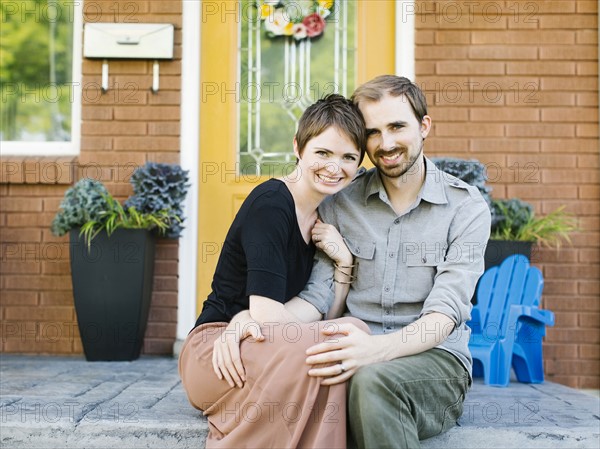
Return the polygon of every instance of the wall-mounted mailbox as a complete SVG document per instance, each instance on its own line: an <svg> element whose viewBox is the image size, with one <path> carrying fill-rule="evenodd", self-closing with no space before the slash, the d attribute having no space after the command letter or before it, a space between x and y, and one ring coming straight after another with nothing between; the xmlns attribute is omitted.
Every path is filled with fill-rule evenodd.
<svg viewBox="0 0 600 449"><path fill-rule="evenodd" d="M104 59L102 70L102 88L105 92L108 88L108 64L107 59L151 59L155 60L153 67L153 84L151 89L155 94L158 90L158 59L173 59L174 26L170 24L128 23L87 23L85 27L84 56L88 58L97 58Z"/></svg>

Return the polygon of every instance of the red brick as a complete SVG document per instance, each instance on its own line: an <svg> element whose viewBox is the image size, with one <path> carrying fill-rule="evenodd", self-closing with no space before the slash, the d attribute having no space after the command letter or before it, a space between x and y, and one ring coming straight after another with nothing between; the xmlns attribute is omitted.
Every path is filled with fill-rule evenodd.
<svg viewBox="0 0 600 449"><path fill-rule="evenodd" d="M568 77L555 76L553 77L541 77L541 90L562 91L597 91L598 87L598 82L597 77L590 76Z"/></svg>
<svg viewBox="0 0 600 449"><path fill-rule="evenodd" d="M177 293L173 292L153 292L152 299L152 305L159 307L177 307L178 303L178 297Z"/></svg>
<svg viewBox="0 0 600 449"><path fill-rule="evenodd" d="M544 359L548 360L555 359L571 359L577 352L579 346L572 344L552 344L548 343L543 345L543 349Z"/></svg>
<svg viewBox="0 0 600 449"><path fill-rule="evenodd" d="M578 318L579 314L575 312L568 312L556 311L555 314L555 326L563 328L572 328L578 326Z"/></svg>
<svg viewBox="0 0 600 449"><path fill-rule="evenodd" d="M480 121L489 122L535 122L540 120L540 111L536 108L523 107L519 108L513 108L507 107L499 110L495 108L471 108L470 113L470 120L480 122Z"/></svg>
<svg viewBox="0 0 600 449"><path fill-rule="evenodd" d="M579 154L583 152L588 153L597 153L598 149L598 140L594 139L562 139L558 138L554 139L541 139L541 152L575 152Z"/></svg>
<svg viewBox="0 0 600 449"><path fill-rule="evenodd" d="M115 119L128 121L131 120L180 120L180 108L173 106L149 107L123 106L115 107Z"/></svg>
<svg viewBox="0 0 600 449"><path fill-rule="evenodd" d="M597 138L599 135L599 131L598 124L576 124L576 136L579 137Z"/></svg>
<svg viewBox="0 0 600 449"><path fill-rule="evenodd" d="M563 183L572 184L576 178L578 183L598 183L600 180L600 173L595 169L576 168L576 169L567 170L555 169L544 169L542 172L542 183Z"/></svg>
<svg viewBox="0 0 600 449"><path fill-rule="evenodd" d="M587 389L591 389L596 390L600 389L600 377L598 376L578 376L579 384L578 383L578 388Z"/></svg>
<svg viewBox="0 0 600 449"><path fill-rule="evenodd" d="M174 338L176 335L176 325L173 323L159 323L149 322L147 326L146 337L153 338Z"/></svg>
<svg viewBox="0 0 600 449"><path fill-rule="evenodd" d="M576 343L600 343L600 330L596 329L569 329L547 328L547 334L546 341L551 342Z"/></svg>
<svg viewBox="0 0 600 449"><path fill-rule="evenodd" d="M435 44L470 44L470 31L464 30L440 30L435 32ZM418 37L421 34L428 33L428 31L424 31L420 30L417 34ZM469 55L470 57L470 50Z"/></svg>
<svg viewBox="0 0 600 449"><path fill-rule="evenodd" d="M466 151L469 145L469 141L465 139L447 138L449 137L437 138L432 135L430 139L429 136L426 145L427 151L436 152L434 151L452 152L455 156L457 152Z"/></svg>
<svg viewBox="0 0 600 449"><path fill-rule="evenodd" d="M40 292L40 304L44 305L57 306L73 306L74 302L72 290L68 290L66 291L44 291Z"/></svg>
<svg viewBox="0 0 600 449"><path fill-rule="evenodd" d="M162 163L173 164L180 164L180 154L177 152L164 153L156 152L147 153L147 160L150 162Z"/></svg>
<svg viewBox="0 0 600 449"><path fill-rule="evenodd" d="M86 135L105 135L109 136L128 135L137 135L142 136L146 134L146 123L138 122L120 122L116 121L106 122L101 122L87 121L82 124L82 133Z"/></svg>
<svg viewBox="0 0 600 449"><path fill-rule="evenodd" d="M577 315L579 315L579 319L578 323L581 328L593 328L597 329L600 328L600 313L592 313L586 312L588 313L581 313Z"/></svg>
<svg viewBox="0 0 600 449"><path fill-rule="evenodd" d="M155 260L155 275L177 275L178 271L178 265L177 261L169 261Z"/></svg>
<svg viewBox="0 0 600 449"><path fill-rule="evenodd" d="M571 124L550 124L541 123L537 124L506 124L506 136L525 137L567 137L575 135L575 125Z"/></svg>
<svg viewBox="0 0 600 449"><path fill-rule="evenodd" d="M34 339L29 340L15 339L6 339L4 343L4 351L8 353L21 353L44 354L68 354L72 353L72 341L68 340L60 339L56 341L37 341Z"/></svg>
<svg viewBox="0 0 600 449"><path fill-rule="evenodd" d="M439 60L443 60L447 59L452 60L463 60L467 58L468 54L468 48L464 46L455 46L446 45L442 46L420 46L415 49L415 58L418 60L428 59Z"/></svg>
<svg viewBox="0 0 600 449"><path fill-rule="evenodd" d="M174 338L166 339L149 338L145 338L143 345L143 354L152 355L172 355L173 351Z"/></svg>
<svg viewBox="0 0 600 449"><path fill-rule="evenodd" d="M583 295L600 295L600 281L596 280L592 281L587 281L581 280L578 282L579 286L579 293ZM600 268L596 263L596 269Z"/></svg>
<svg viewBox="0 0 600 449"><path fill-rule="evenodd" d="M12 227L49 227L55 215L54 213L15 213L7 215L7 226Z"/></svg>
<svg viewBox="0 0 600 449"><path fill-rule="evenodd" d="M580 93L576 94L576 102L577 106L598 106L598 96L594 94L590 93Z"/></svg>
<svg viewBox="0 0 600 449"><path fill-rule="evenodd" d="M579 254L579 262L586 263L600 263L600 249L596 248L582 248L578 250Z"/></svg>
<svg viewBox="0 0 600 449"><path fill-rule="evenodd" d="M3 198L0 202L0 210L7 212L30 212L42 211L42 200L39 198Z"/></svg>
<svg viewBox="0 0 600 449"><path fill-rule="evenodd" d="M525 2L517 2L509 1L505 2L508 7L509 14L515 15L522 20L533 20L541 15L563 13L571 13L575 12L575 2L571 1L528 0Z"/></svg>
<svg viewBox="0 0 600 449"><path fill-rule="evenodd" d="M598 121L598 111L594 108L580 108L548 108L542 109L542 120L546 122L594 122L594 123Z"/></svg>
<svg viewBox="0 0 600 449"><path fill-rule="evenodd" d="M15 305L24 306L34 306L38 304L38 292L32 291L15 291L3 290L0 294L0 304L3 306Z"/></svg>
<svg viewBox="0 0 600 449"><path fill-rule="evenodd" d="M507 94L505 97L507 106L526 106L530 107L553 106L572 106L576 104L576 94L567 92L557 91L546 91L540 90L538 84L535 85L523 86L519 88L519 90L512 94Z"/></svg>
<svg viewBox="0 0 600 449"><path fill-rule="evenodd" d="M441 75L500 75L505 73L505 66L504 62L484 62L484 63L477 61L443 61L437 63L436 66L437 73Z"/></svg>
<svg viewBox="0 0 600 449"><path fill-rule="evenodd" d="M577 44L598 44L598 30L576 30L576 40Z"/></svg>
<svg viewBox="0 0 600 449"><path fill-rule="evenodd" d="M596 199L600 198L600 186L593 186L589 185L591 186L579 186L579 198L586 199Z"/></svg>
<svg viewBox="0 0 600 449"><path fill-rule="evenodd" d="M566 374L577 375L583 373L592 373L597 372L600 365L600 361L582 360L549 360L546 366L548 374Z"/></svg>
<svg viewBox="0 0 600 449"><path fill-rule="evenodd" d="M82 120L113 120L113 107L109 106L99 106L95 105L92 107L88 104L88 105L84 104L82 108Z"/></svg>
<svg viewBox="0 0 600 449"><path fill-rule="evenodd" d="M540 17L540 28L543 29L551 28L556 29L583 29L587 28L592 29L596 29L598 24L597 17L593 15L575 14L568 14L562 15L544 15Z"/></svg>
<svg viewBox="0 0 600 449"><path fill-rule="evenodd" d="M17 275L6 278L6 286L8 289L21 290L69 290L71 287L71 280L70 276L15 276Z"/></svg>
<svg viewBox="0 0 600 449"><path fill-rule="evenodd" d="M574 62L536 61L530 61L526 62L507 62L507 75L534 75L538 74L551 75L574 75L576 72L576 65Z"/></svg>
<svg viewBox="0 0 600 449"><path fill-rule="evenodd" d="M517 197L518 198L524 198L528 200L535 199L544 199L549 197L553 197L559 199L573 199L577 197L577 186L552 186L530 185L509 185L507 188L507 193L509 198Z"/></svg>
<svg viewBox="0 0 600 449"><path fill-rule="evenodd" d="M579 357L583 359L589 359L596 360L600 359L600 345L583 344L578 345L579 353Z"/></svg>
<svg viewBox="0 0 600 449"><path fill-rule="evenodd" d="M41 231L36 229L10 229L5 227L0 230L0 242L5 243L22 242L35 243L41 241ZM11 252L16 251L19 249L17 246L12 246L9 251L9 247L4 247L2 255L4 258L5 250Z"/></svg>
<svg viewBox="0 0 600 449"><path fill-rule="evenodd" d="M177 309L168 307L155 307L153 306L150 310L149 317L149 321L152 322L173 323L177 323Z"/></svg>
<svg viewBox="0 0 600 449"><path fill-rule="evenodd" d="M157 260L177 260L178 256L178 247L177 243L173 244L173 243L167 240L162 240L157 244L156 249L156 256Z"/></svg>
<svg viewBox="0 0 600 449"><path fill-rule="evenodd" d="M572 295L578 293L577 281L563 280L553 280L549 279L544 282L544 294L557 295L561 294L564 295Z"/></svg>
<svg viewBox="0 0 600 449"><path fill-rule="evenodd" d="M5 274L39 274L41 270L41 264L39 261L23 260L15 259L17 260L0 260L0 273Z"/></svg>
<svg viewBox="0 0 600 449"><path fill-rule="evenodd" d="M492 139L478 138L471 140L471 150L477 153L498 152L535 152L539 151L539 139L523 139L509 138Z"/></svg>
<svg viewBox="0 0 600 449"><path fill-rule="evenodd" d="M177 291L177 278L174 276L155 276L153 284L153 290L160 291Z"/></svg>
<svg viewBox="0 0 600 449"><path fill-rule="evenodd" d="M483 136L487 137L496 136L502 136L504 132L504 126L500 124L495 124L483 123L485 124L460 123L456 124L452 123L439 123L434 126L434 136L448 136L453 137L464 136L479 137Z"/></svg>
<svg viewBox="0 0 600 449"><path fill-rule="evenodd" d="M71 321L73 317L73 307L32 307L10 306L5 309L6 320L37 321Z"/></svg>
<svg viewBox="0 0 600 449"><path fill-rule="evenodd" d="M176 122L152 122L148 124L148 133L151 135L180 136L181 127L180 123Z"/></svg>
<svg viewBox="0 0 600 449"><path fill-rule="evenodd" d="M545 367L546 375L546 379L551 382L559 383L568 387L575 388L579 387L579 376L574 376L556 375L548 373Z"/></svg>
<svg viewBox="0 0 600 449"><path fill-rule="evenodd" d="M572 264L570 265L548 265L544 267L544 271L545 277L549 277L557 279L595 279L598 275L598 266L580 265Z"/></svg>
<svg viewBox="0 0 600 449"><path fill-rule="evenodd" d="M146 136L144 137L114 137L114 147L116 150L139 151L178 151L180 147L180 142L178 137Z"/></svg>
<svg viewBox="0 0 600 449"><path fill-rule="evenodd" d="M542 31L534 30L506 31L500 32L491 30L489 31L472 31L471 36L471 40L473 44L506 44L529 45L554 44L561 44L563 45L575 43L575 33L572 31L564 31L548 30Z"/></svg>
<svg viewBox="0 0 600 449"><path fill-rule="evenodd" d="M415 33L415 41L416 45L425 45L434 44L435 40L435 32L433 31L429 31L421 30L417 33Z"/></svg>

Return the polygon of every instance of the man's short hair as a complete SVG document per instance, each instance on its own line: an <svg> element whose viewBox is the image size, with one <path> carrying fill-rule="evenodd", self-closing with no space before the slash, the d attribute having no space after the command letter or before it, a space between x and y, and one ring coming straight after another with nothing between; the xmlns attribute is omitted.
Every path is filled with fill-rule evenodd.
<svg viewBox="0 0 600 449"><path fill-rule="evenodd" d="M360 163L363 160L366 146L366 132L364 119L357 106L353 102L338 94L329 94L307 108L299 120L296 136L296 140L299 154L301 155L307 143L313 138L321 134L329 127L334 127L337 131L346 136L353 142L360 153Z"/></svg>
<svg viewBox="0 0 600 449"><path fill-rule="evenodd" d="M427 115L427 105L425 96L418 86L407 78L393 75L381 75L363 84L356 89L351 98L356 105L360 105L361 102L376 102L381 100L385 95L389 95L393 97L405 96L410 103L417 120L421 123L425 115Z"/></svg>

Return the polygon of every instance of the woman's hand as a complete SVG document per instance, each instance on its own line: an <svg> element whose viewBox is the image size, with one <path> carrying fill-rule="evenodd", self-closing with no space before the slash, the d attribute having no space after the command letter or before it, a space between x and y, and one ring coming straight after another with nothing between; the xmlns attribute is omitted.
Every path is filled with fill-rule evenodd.
<svg viewBox="0 0 600 449"><path fill-rule="evenodd" d="M317 221L312 230L312 239L316 247L322 251L337 264L342 265L348 265L352 264L353 257L346 245L339 231L332 225L324 223L318 218Z"/></svg>
<svg viewBox="0 0 600 449"><path fill-rule="evenodd" d="M241 360L240 351L240 345L243 339L251 337L258 342L264 340L259 324L251 317L249 311L245 310L235 315L221 336L221 337L214 341L212 362L214 371L219 379L225 379L232 388L237 385L241 389L246 379L245 370Z"/></svg>

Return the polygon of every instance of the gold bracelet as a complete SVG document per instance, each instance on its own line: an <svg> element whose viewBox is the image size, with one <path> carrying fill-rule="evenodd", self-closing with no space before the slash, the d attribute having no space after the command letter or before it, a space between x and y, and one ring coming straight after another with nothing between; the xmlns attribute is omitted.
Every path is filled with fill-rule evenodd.
<svg viewBox="0 0 600 449"><path fill-rule="evenodd" d="M357 266L359 264L345 265L340 265L336 262L334 262L334 264L335 268L339 269L344 268L349 268L351 269Z"/></svg>
<svg viewBox="0 0 600 449"><path fill-rule="evenodd" d="M353 279L349 281L340 281L334 278L334 282L338 283L339 284L348 285L353 283L354 279Z"/></svg>

